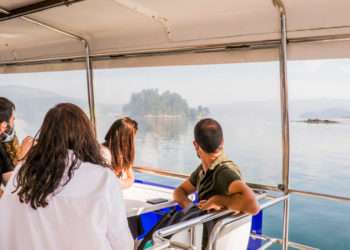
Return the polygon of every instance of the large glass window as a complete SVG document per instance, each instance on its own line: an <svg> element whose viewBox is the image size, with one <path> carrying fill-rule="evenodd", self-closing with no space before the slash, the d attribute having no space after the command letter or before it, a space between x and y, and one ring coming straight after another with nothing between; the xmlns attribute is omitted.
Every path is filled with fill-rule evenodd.
<svg viewBox="0 0 350 250"><path fill-rule="evenodd" d="M350 229L350 218L347 213L350 208L350 203L332 201L292 194L290 201L289 238L290 241L319 249L327 249L348 250L348 240ZM263 225L263 235L267 235L271 237L279 238L283 238L283 203L280 203L270 208L264 210ZM276 244L270 249L282 249L282 246Z"/></svg>
<svg viewBox="0 0 350 250"><path fill-rule="evenodd" d="M350 177L349 165L350 159L350 136L350 86L349 82L350 72L350 59L332 59L330 60L318 60L292 61L288 63L289 73L290 106L291 158L290 168L292 188L316 192L350 197L349 181ZM349 204L345 203L320 200L319 199L302 197L294 195L291 200L290 240L302 243L323 249L348 249L347 244L350 221L348 216Z"/></svg>
<svg viewBox="0 0 350 250"><path fill-rule="evenodd" d="M350 191L348 183L350 176L349 166L350 158L349 152L350 148L350 85L349 81L350 75L350 59L333 59L331 60L321 60L297 61L289 62L289 73L291 121L291 184L293 188L338 195L350 196Z"/></svg>
<svg viewBox="0 0 350 250"><path fill-rule="evenodd" d="M101 142L107 130L114 120L123 116L130 116L139 122L139 131L137 137L137 148L136 165L156 167L166 170L189 174L199 165L199 160L196 155L192 144L193 138L193 129L196 122L203 117L211 117L218 120L222 124L225 140L225 150L228 156L240 166L247 180L252 182L276 184L281 182L281 137L279 87L279 71L278 62L259 62L255 63L246 63L182 66L125 68L102 70L95 71L95 86L98 133Z"/></svg>
<svg viewBox="0 0 350 250"><path fill-rule="evenodd" d="M331 249L344 250L349 249L348 243L350 228L350 216L347 215L350 208L350 204L341 202L323 200L314 198L304 197L297 195L292 195L291 200L290 227L290 240L296 242L321 249Z"/></svg>
<svg viewBox="0 0 350 250"><path fill-rule="evenodd" d="M78 105L84 109L88 114L87 95L85 73L84 71L66 71L62 72L48 72L32 73L10 74L0 74L0 95L8 98L16 104L16 131L20 139L27 135L34 136L40 127L44 116L49 109L55 105L62 102L70 102Z"/></svg>

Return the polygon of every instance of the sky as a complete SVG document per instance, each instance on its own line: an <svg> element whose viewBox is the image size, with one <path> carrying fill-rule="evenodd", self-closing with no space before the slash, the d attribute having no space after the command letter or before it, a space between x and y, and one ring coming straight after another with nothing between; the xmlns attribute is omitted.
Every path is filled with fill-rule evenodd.
<svg viewBox="0 0 350 250"><path fill-rule="evenodd" d="M279 100L279 67L278 62L261 62L257 63L245 63L235 64L153 67L128 68L116 69L96 70L94 75L96 103L121 104L127 103L132 93L147 88L157 88L161 92L167 90L181 94L191 105L229 104L238 101L252 101ZM288 63L288 75L290 100L299 99L317 99L321 98L336 99L350 99L350 59L333 59L331 60L293 61ZM86 99L86 86L85 71L66 71L64 72L5 74L0 74L0 96L2 87L10 85L22 86L41 89L64 96Z"/></svg>

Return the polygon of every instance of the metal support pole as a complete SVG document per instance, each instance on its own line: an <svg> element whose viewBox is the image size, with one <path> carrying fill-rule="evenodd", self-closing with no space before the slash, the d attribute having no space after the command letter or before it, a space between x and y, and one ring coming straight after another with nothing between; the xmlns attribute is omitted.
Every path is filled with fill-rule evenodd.
<svg viewBox="0 0 350 250"><path fill-rule="evenodd" d="M281 37L280 60L281 88L281 98L282 120L282 132L283 154L283 169L282 173L283 179L283 190L285 194L289 194L289 174L290 152L290 148L289 125L289 118L288 95L287 69L287 44L286 21L286 17L285 12L281 12ZM283 211L284 215L283 220L283 250L288 250L289 232L289 198L284 201L284 206Z"/></svg>
<svg viewBox="0 0 350 250"><path fill-rule="evenodd" d="M280 56L279 60L280 66L280 87L281 109L282 140L282 182L281 186L282 190L286 195L289 194L289 173L290 151L289 124L288 92L287 73L287 39L286 16L286 12L285 7L282 0L273 0L273 3L278 10L280 15L281 42L280 49ZM283 216L283 250L288 250L289 232L289 198L284 201Z"/></svg>
<svg viewBox="0 0 350 250"><path fill-rule="evenodd" d="M92 123L95 134L96 134L96 122L94 97L93 80L93 70L91 58L90 47L88 41L84 38L82 37L53 26L38 20L29 17L23 16L18 17L27 22L29 22L35 24L60 34L64 35L73 39L77 40L83 44L85 53L85 60L86 70L88 98L89 110L91 123ZM4 8L0 8L0 13L10 14L10 12Z"/></svg>
<svg viewBox="0 0 350 250"><path fill-rule="evenodd" d="M289 196L288 199L285 200L283 206L283 235L282 248L283 250L287 250L288 249L289 241Z"/></svg>
<svg viewBox="0 0 350 250"><path fill-rule="evenodd" d="M281 36L280 59L280 85L281 107L282 129L283 160L283 168L282 175L283 191L288 194L289 184L289 169L290 153L289 122L289 118L288 95L287 70L287 50L286 27L286 18L285 14L281 14L281 32L282 38Z"/></svg>
<svg viewBox="0 0 350 250"><path fill-rule="evenodd" d="M84 41L84 45L86 54L86 68L87 84L88 96L88 100L90 115L90 119L94 129L95 134L97 135L96 126L95 106L94 97L93 75L93 70L92 63L90 55L90 48L88 43L85 39Z"/></svg>

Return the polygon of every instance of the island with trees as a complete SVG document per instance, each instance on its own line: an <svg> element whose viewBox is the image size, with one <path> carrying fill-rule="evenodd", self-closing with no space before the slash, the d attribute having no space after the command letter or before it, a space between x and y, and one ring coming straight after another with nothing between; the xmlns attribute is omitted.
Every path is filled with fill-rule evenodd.
<svg viewBox="0 0 350 250"><path fill-rule="evenodd" d="M338 123L340 122L332 120L326 119L320 119L316 118L312 119L310 118L306 120L301 121L303 122L311 124L333 124Z"/></svg>
<svg viewBox="0 0 350 250"><path fill-rule="evenodd" d="M182 118L195 119L207 116L210 112L208 108L201 105L195 108L191 108L183 97L177 93L173 92L167 91L160 93L158 89L145 89L138 92L132 94L130 99L128 103L123 106L123 112L129 115L139 117L153 117L176 118Z"/></svg>

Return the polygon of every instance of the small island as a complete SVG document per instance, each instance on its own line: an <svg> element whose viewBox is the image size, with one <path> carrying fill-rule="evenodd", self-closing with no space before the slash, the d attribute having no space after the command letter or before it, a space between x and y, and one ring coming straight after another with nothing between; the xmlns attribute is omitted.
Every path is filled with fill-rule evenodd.
<svg viewBox="0 0 350 250"><path fill-rule="evenodd" d="M128 114L132 116L141 117L158 117L171 119L178 118L187 118L192 120L200 118L206 116L210 113L209 109L200 105L196 108L191 108L185 99L177 93L166 91L160 94L158 89L145 89L141 91L133 94L132 93L129 103L123 106L123 112Z"/></svg>
<svg viewBox="0 0 350 250"><path fill-rule="evenodd" d="M320 119L316 118L314 119L309 118L309 119L301 121L302 122L312 124L334 124L339 123L339 122L332 120L324 119Z"/></svg>

